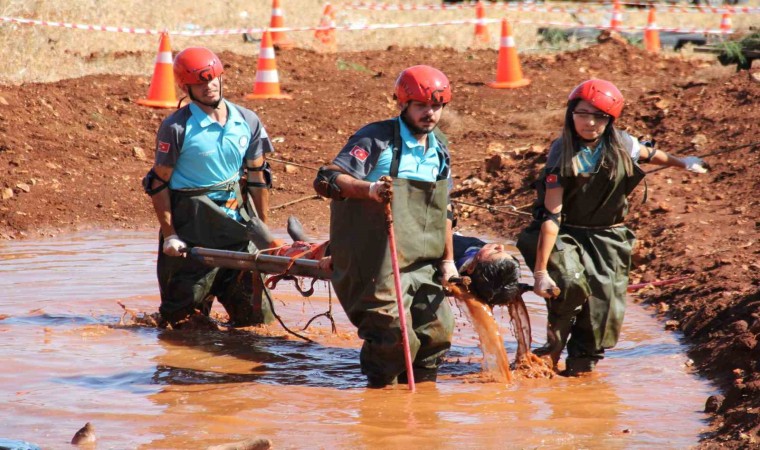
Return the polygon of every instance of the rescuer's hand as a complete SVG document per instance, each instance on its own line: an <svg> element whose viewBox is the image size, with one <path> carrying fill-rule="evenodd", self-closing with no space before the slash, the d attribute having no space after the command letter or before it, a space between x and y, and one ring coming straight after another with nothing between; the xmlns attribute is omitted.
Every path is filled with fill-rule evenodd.
<svg viewBox="0 0 760 450"><path fill-rule="evenodd" d="M708 169L708 166L701 158L694 156L683 157L682 160L686 170L696 173L707 173Z"/></svg>
<svg viewBox="0 0 760 450"><path fill-rule="evenodd" d="M439 265L439 270L441 273L441 282L443 286L448 286L450 278L459 278L459 274L455 264L453 260L442 260Z"/></svg>
<svg viewBox="0 0 760 450"><path fill-rule="evenodd" d="M547 299L550 299L556 296L557 286L553 279L548 275L547 271L542 270L534 272L534 286L533 291L535 294Z"/></svg>
<svg viewBox="0 0 760 450"><path fill-rule="evenodd" d="M178 235L170 235L164 240L163 247L163 251L166 255L175 257L182 256L182 251L187 249L186 243L179 239Z"/></svg>
<svg viewBox="0 0 760 450"><path fill-rule="evenodd" d="M370 183L369 190L369 195L370 199L378 202L382 202L386 200L391 201L393 193L392 184L392 178L384 176L374 182Z"/></svg>

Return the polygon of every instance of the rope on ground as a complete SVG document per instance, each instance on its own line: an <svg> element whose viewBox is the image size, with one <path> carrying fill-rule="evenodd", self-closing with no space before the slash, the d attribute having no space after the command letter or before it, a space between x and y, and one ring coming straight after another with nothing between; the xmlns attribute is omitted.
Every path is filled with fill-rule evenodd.
<svg viewBox="0 0 760 450"><path fill-rule="evenodd" d="M307 169L317 172L320 169L312 167L293 162L278 159L269 157L266 157L266 160L269 161L290 165Z"/></svg>
<svg viewBox="0 0 760 450"><path fill-rule="evenodd" d="M270 211L279 209L287 207L300 202L314 199L318 199L322 198L318 195L314 194L296 199L270 208Z"/></svg>
<svg viewBox="0 0 760 450"><path fill-rule="evenodd" d="M519 210L525 207L521 207L519 208L512 205L495 206L472 203L460 200L451 199L451 202L464 205L485 209L492 213L497 212L518 216L532 216L532 214L524 211ZM501 208L507 208L506 210Z"/></svg>

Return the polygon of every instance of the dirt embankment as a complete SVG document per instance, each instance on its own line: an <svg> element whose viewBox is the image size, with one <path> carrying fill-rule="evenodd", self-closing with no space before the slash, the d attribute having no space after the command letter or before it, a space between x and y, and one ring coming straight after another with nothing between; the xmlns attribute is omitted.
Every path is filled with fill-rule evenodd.
<svg viewBox="0 0 760 450"><path fill-rule="evenodd" d="M688 277L684 282L640 292L640 298L656 306L666 327L683 331L699 371L719 383L726 398L716 404L714 430L702 445L744 448L760 441L760 275L760 204L758 174L760 147L749 145L760 140L760 84L744 72L735 74L704 62L649 55L639 49L612 41L579 52L523 58L523 71L533 84L519 90L492 90L484 85L494 77L496 52L390 48L386 51L324 55L298 50L278 54L281 86L295 97L292 101L246 101L242 96L252 90L256 58L224 53L226 97L258 112L278 148L274 158L302 164L287 174L282 163L273 162L277 179L271 202L276 205L311 195L312 168L329 160L359 125L395 114L390 90L398 72L406 66L423 63L438 66L450 76L455 90L443 127L452 142L456 200L479 205L529 205L534 197L529 185L544 162L546 148L561 126L567 92L579 82L592 76L609 79L620 87L629 103L619 124L637 136L653 136L661 149L683 155L735 149L706 158L713 170L700 176L667 168L647 177L648 202L642 204L643 187L634 194L630 224L639 236L633 282ZM0 87L0 239L18 239L49 236L77 229L99 228L154 229L153 211L139 181L151 165L156 128L169 111L147 109L133 102L146 94L149 80L132 76L102 75L45 84ZM526 224L525 218L462 205L460 227L510 239ZM287 215L297 214L309 229L325 232L328 222L328 203L317 200L307 200L273 211L273 224L284 224Z"/></svg>

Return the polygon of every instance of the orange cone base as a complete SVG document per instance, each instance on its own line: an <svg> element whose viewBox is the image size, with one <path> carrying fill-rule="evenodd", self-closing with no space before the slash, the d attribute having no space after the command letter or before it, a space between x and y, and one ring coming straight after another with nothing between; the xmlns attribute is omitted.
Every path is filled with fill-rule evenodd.
<svg viewBox="0 0 760 450"><path fill-rule="evenodd" d="M292 96L285 94L255 94L251 93L244 96L245 99L283 99L292 100Z"/></svg>
<svg viewBox="0 0 760 450"><path fill-rule="evenodd" d="M172 101L166 100L157 100L143 99L139 99L135 102L140 105L147 106L157 108L176 108L178 103L176 100Z"/></svg>
<svg viewBox="0 0 760 450"><path fill-rule="evenodd" d="M525 78L520 79L522 80L514 81L508 81L502 82L494 81L486 84L490 87L498 89L511 88L517 88L526 86L530 84L532 80Z"/></svg>

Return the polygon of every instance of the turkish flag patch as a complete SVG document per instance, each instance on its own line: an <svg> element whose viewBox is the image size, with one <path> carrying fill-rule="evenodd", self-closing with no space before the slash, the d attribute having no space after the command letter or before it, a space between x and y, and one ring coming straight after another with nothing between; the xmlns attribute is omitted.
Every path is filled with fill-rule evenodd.
<svg viewBox="0 0 760 450"><path fill-rule="evenodd" d="M360 161L364 162L368 157L370 153L366 150L358 146L354 146L349 153L351 155Z"/></svg>
<svg viewBox="0 0 760 450"><path fill-rule="evenodd" d="M550 174L546 176L546 183L552 184L557 183L557 179L558 179L556 174Z"/></svg>
<svg viewBox="0 0 760 450"><path fill-rule="evenodd" d="M168 153L170 148L170 144L166 142L160 141L158 143L158 151L164 153Z"/></svg>

